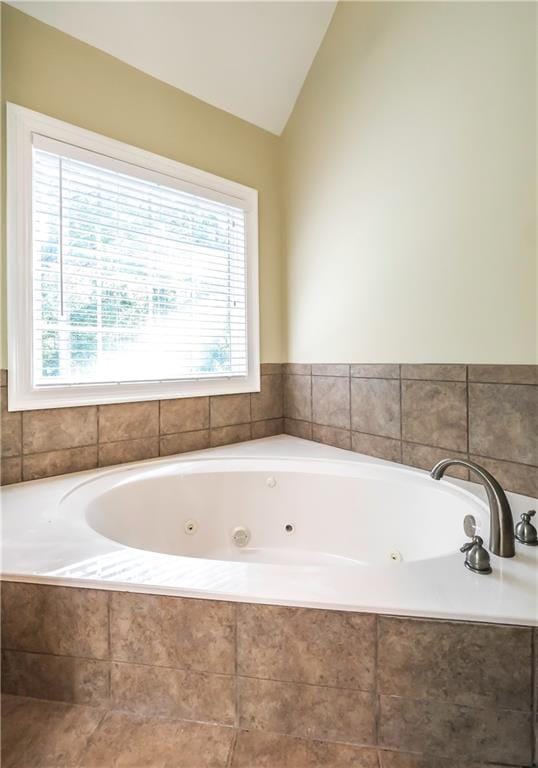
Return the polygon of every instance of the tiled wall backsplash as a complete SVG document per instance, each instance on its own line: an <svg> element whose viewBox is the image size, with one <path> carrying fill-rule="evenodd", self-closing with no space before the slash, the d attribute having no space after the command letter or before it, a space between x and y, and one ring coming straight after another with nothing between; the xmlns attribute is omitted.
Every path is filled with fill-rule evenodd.
<svg viewBox="0 0 538 768"><path fill-rule="evenodd" d="M261 367L261 392L255 393L106 405L14 412L7 412L6 371L3 372L1 391L2 407L2 485L110 465L174 454L283 433L283 398L281 366L268 364Z"/></svg>
<svg viewBox="0 0 538 768"><path fill-rule="evenodd" d="M6 406L6 373L2 379L2 484L10 483L165 455L284 433L429 470L438 459L450 456L468 457L487 467L507 489L538 497L538 366L513 365L299 364L263 364L261 393L182 399L9 413Z"/></svg>
<svg viewBox="0 0 538 768"><path fill-rule="evenodd" d="M538 367L529 365L362 365L320 365L286 364L284 368L284 428L286 433L416 467L431 469L435 462L448 456L470 458L490 470L507 490L538 496Z"/></svg>

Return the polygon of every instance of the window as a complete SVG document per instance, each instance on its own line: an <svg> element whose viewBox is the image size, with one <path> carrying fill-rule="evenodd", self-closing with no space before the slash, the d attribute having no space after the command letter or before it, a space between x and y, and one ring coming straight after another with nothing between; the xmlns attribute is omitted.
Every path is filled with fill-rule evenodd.
<svg viewBox="0 0 538 768"><path fill-rule="evenodd" d="M257 255L257 194L254 190L13 105L8 105L8 308L10 409L24 409L251 391L259 389Z"/></svg>

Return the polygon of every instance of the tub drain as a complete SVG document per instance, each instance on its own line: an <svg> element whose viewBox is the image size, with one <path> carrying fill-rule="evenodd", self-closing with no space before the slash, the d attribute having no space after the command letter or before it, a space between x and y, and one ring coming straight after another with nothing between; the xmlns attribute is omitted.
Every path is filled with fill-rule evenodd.
<svg viewBox="0 0 538 768"><path fill-rule="evenodd" d="M398 551L394 551L389 554L389 558L393 561L398 562L402 562L403 558L402 554Z"/></svg>

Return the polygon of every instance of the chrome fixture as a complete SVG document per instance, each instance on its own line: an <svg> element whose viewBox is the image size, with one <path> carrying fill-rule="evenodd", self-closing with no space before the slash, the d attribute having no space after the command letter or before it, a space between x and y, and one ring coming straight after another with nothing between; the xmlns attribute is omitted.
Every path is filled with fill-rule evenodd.
<svg viewBox="0 0 538 768"><path fill-rule="evenodd" d="M521 521L516 525L515 532L515 537L520 543L533 546L538 545L538 532L535 526L529 520L536 514L536 510L530 510L527 512L521 514Z"/></svg>
<svg viewBox="0 0 538 768"><path fill-rule="evenodd" d="M490 513L490 535L489 548L491 553L503 557L513 557L515 553L515 547L514 524L511 509L505 493L498 481L484 468L474 462L462 459L446 459L437 463L431 471L431 477L436 480L440 480L450 466L461 466L468 469L473 473L477 475L487 494Z"/></svg>
<svg viewBox="0 0 538 768"><path fill-rule="evenodd" d="M460 552L466 552L465 566L473 572L481 574L488 574L492 572L489 553L483 546L483 540L480 536L476 535L468 542L460 548Z"/></svg>
<svg viewBox="0 0 538 768"><path fill-rule="evenodd" d="M474 516L469 514L464 517L463 523L463 527L465 535L471 538L476 534L477 529L477 525L476 520Z"/></svg>

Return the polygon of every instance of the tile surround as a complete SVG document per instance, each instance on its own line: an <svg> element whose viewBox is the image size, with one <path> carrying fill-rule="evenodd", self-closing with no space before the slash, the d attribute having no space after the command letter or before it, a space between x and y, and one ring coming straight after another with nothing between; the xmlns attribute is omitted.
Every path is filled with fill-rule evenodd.
<svg viewBox="0 0 538 768"><path fill-rule="evenodd" d="M10 696L5 708L4 765L52 765L62 761L89 768L105 758L113 765L136 765L141 755L150 754L157 767L170 768L179 750L188 767L272 768L288 764L298 768L460 768L538 765L537 721L538 671L531 675L532 664L538 665L538 631L529 628L402 618L141 595L59 587L3 583L3 687ZM507 489L538 495L536 366L519 366L274 364L262 367L262 393L9 414L5 407L5 377L2 381L2 481L15 482L284 432L427 469L444 455L468 456L493 472Z"/></svg>
<svg viewBox="0 0 538 768"><path fill-rule="evenodd" d="M284 366L284 433L289 434L424 469L430 469L436 461L447 457L470 458L493 472L506 489L531 496L538 497L538 366L527 365L383 364L321 365L289 364ZM468 479L467 470L453 468L447 474Z"/></svg>
<svg viewBox="0 0 538 768"><path fill-rule="evenodd" d="M111 656L118 661L189 669L200 672L209 672L232 675L235 670L235 608L231 603L194 599L177 601L174 597L157 596L149 602L141 593L117 592L110 595L110 622Z"/></svg>
<svg viewBox="0 0 538 768"><path fill-rule="evenodd" d="M371 745L375 743L375 697L373 693L339 688L334 688L253 678L238 677L239 727L317 740Z"/></svg>
<svg viewBox="0 0 538 768"><path fill-rule="evenodd" d="M351 383L351 429L356 432L399 439L401 430L400 405L400 386L398 380L371 378L352 378Z"/></svg>
<svg viewBox="0 0 538 768"><path fill-rule="evenodd" d="M2 429L2 482L6 484L194 450L283 433L426 469L445 456L469 457L490 469L508 490L538 496L538 366L527 365L389 364L262 364L260 393L8 413L6 406L5 371L0 389ZM466 470L452 469L450 475L467 478Z"/></svg>
<svg viewBox="0 0 538 768"><path fill-rule="evenodd" d="M112 661L110 665L110 705L113 710L125 711L141 715L166 717L215 723L230 726L234 725L235 717L235 681L232 676L228 676L194 672L190 670L141 664L121 663Z"/></svg>
<svg viewBox="0 0 538 768"><path fill-rule="evenodd" d="M467 399L466 384L462 382L445 382L413 380L402 380L402 437L405 441L429 445L460 452L467 450Z"/></svg>
<svg viewBox="0 0 538 768"><path fill-rule="evenodd" d="M150 744L167 768L170 745L184 744L185 750L194 750L187 766L199 768L211 750L214 765L269 768L291 765L295 768L471 768L502 765L526 768L533 765L532 728L533 709L532 672L538 630L522 627L404 618L347 612L258 605L5 582L3 687L6 693L4 749L5 765L34 765L20 760L26 749L43 750L49 758L35 765L57 765L57 749L73 750L73 765L135 765ZM52 735L33 733L41 722Z"/></svg>
<svg viewBox="0 0 538 768"><path fill-rule="evenodd" d="M374 673L375 619L373 615L327 610L316 610L275 606L239 604L237 608L237 673L249 677L260 677L274 680L363 690L370 691L374 689ZM333 654L333 658L329 666L326 659ZM323 625L323 632L317 631ZM339 653L334 654L335 647Z"/></svg>
<svg viewBox="0 0 538 768"><path fill-rule="evenodd" d="M283 433L283 380L281 364L261 364L261 391L257 393L65 408L17 412L7 412L7 375L3 370L0 389L2 451L1 483L7 484L175 454Z"/></svg>

